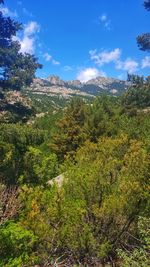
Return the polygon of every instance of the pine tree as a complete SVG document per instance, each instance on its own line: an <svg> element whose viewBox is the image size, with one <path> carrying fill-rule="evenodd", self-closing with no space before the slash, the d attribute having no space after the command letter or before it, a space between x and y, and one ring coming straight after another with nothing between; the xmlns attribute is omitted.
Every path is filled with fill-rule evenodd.
<svg viewBox="0 0 150 267"><path fill-rule="evenodd" d="M140 49L141 50L150 52L150 33L145 33L137 37L137 40L138 46ZM148 9L146 10L150 11L150 0L146 0L148 1L144 1L144 5L145 9Z"/></svg>
<svg viewBox="0 0 150 267"><path fill-rule="evenodd" d="M31 83L35 73L36 69L42 67L38 62L36 57L27 53L24 54L20 52L20 43L14 38L17 34L18 31L22 29L22 25L9 17L5 17L0 11L0 87L2 87L2 89L13 89L20 90L23 86L27 86ZM3 4L3 1L1 0L0 3Z"/></svg>

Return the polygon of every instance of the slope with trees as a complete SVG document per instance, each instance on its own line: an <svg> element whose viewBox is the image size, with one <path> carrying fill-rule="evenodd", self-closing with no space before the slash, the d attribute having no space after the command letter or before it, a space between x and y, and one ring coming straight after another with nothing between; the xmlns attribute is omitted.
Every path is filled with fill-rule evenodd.
<svg viewBox="0 0 150 267"><path fill-rule="evenodd" d="M105 266L130 267L150 267L150 229L149 225L150 215L150 117L148 112L137 112L148 107L150 102L149 85L149 78L145 79L135 76L127 77L134 80L133 86L121 97L99 96L89 103L79 98L74 98L61 112L48 114L44 117L35 119L34 124L18 123L3 123L0 127L0 152L1 156L0 163L0 267L47 266ZM25 79L22 84L19 78L15 81L13 74L12 79L3 77L1 81L5 90L17 88L19 90L23 84L31 80ZM1 13L2 21L12 26L18 25L8 19L4 19ZM63 180L60 186L57 182L56 176L63 173ZM14 41L9 40L11 47L15 45ZM6 46L3 53L5 63ZM11 48L6 48L10 50L10 59L12 52ZM149 1L145 1L147 9ZM28 55L21 55L22 59ZM18 64L15 68L20 68Z"/></svg>

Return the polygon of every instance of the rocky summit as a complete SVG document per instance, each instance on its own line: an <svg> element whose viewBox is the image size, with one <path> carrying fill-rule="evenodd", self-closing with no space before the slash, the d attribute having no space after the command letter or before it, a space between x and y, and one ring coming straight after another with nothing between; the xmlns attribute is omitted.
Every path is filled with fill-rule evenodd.
<svg viewBox="0 0 150 267"><path fill-rule="evenodd" d="M49 96L58 96L64 98L68 98L74 96L93 97L98 95L104 92L111 95L119 95L125 90L128 88L129 84L128 82L122 80L111 78L102 77L98 77L94 79L92 79L87 82L83 83L78 80L75 80L65 81L61 79L57 76L50 76L44 79L38 78L34 79L32 84L31 85L27 90L28 92L32 92L34 94L43 94Z"/></svg>

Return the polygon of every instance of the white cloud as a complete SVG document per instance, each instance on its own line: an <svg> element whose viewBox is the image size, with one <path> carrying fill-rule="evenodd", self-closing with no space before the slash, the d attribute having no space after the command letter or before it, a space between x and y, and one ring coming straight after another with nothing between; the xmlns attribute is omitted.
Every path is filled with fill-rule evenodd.
<svg viewBox="0 0 150 267"><path fill-rule="evenodd" d="M108 17L107 14L102 14L99 18L99 20L100 24L101 24L108 30L112 29L111 28L111 21Z"/></svg>
<svg viewBox="0 0 150 267"><path fill-rule="evenodd" d="M18 16L16 11L12 12L14 11L10 11L7 7L0 7L0 12L2 12L4 16L17 17Z"/></svg>
<svg viewBox="0 0 150 267"><path fill-rule="evenodd" d="M30 36L38 32L39 32L40 28L39 24L35 21L33 21L29 22L26 26L25 24L24 35L26 36Z"/></svg>
<svg viewBox="0 0 150 267"><path fill-rule="evenodd" d="M35 49L35 42L34 38L31 38L27 36L24 36L22 40L20 40L21 49L19 50L23 53L26 53L33 54Z"/></svg>
<svg viewBox="0 0 150 267"><path fill-rule="evenodd" d="M98 53L97 50L93 50L89 51L89 52L91 59L92 60L99 66L101 66L107 63L107 64L113 62L115 63L116 62L120 59L121 54L121 50L118 48L117 48L113 50L109 52L110 51L105 51Z"/></svg>
<svg viewBox="0 0 150 267"><path fill-rule="evenodd" d="M103 22L107 21L107 15L106 14L102 14L100 17L101 22Z"/></svg>
<svg viewBox="0 0 150 267"><path fill-rule="evenodd" d="M50 54L46 53L42 56L44 57L46 61L51 61L52 60L52 56Z"/></svg>
<svg viewBox="0 0 150 267"><path fill-rule="evenodd" d="M116 69L118 69L126 71L131 74L136 72L138 70L138 66L139 66L138 62L136 62L136 61L129 58L124 61L118 60L118 62L116 62Z"/></svg>
<svg viewBox="0 0 150 267"><path fill-rule="evenodd" d="M100 71L96 68L86 68L82 70L78 73L77 78L79 80L82 82L87 82L87 81L95 78L99 76L104 76L105 78L106 74L102 71Z"/></svg>
<svg viewBox="0 0 150 267"><path fill-rule="evenodd" d="M74 70L73 69L71 66L67 65L63 67L63 70L67 72L68 71Z"/></svg>
<svg viewBox="0 0 150 267"><path fill-rule="evenodd" d="M54 59L52 61L53 66L54 65L60 65L60 62Z"/></svg>
<svg viewBox="0 0 150 267"><path fill-rule="evenodd" d="M54 59L49 53L45 53L43 56L43 57L45 60L50 62L54 65L60 65L60 62Z"/></svg>
<svg viewBox="0 0 150 267"><path fill-rule="evenodd" d="M25 25L23 33L23 37L22 38L18 37L17 38L17 39L20 43L21 47L20 52L25 53L33 54L35 50L36 33L37 35L38 31L39 33L40 27L38 23L34 21L33 21L29 22L29 23Z"/></svg>
<svg viewBox="0 0 150 267"><path fill-rule="evenodd" d="M127 58L125 61L121 60L121 49L117 48L111 51L107 51L97 52L97 50L93 50L89 51L90 56L91 60L93 60L95 64L99 65L97 66L102 66L106 64L113 63L115 64L115 68L119 70L122 70L131 73L135 73L138 69L139 63L136 61L130 58ZM147 57L143 60L142 65L143 67L148 66L150 66L150 57Z"/></svg>
<svg viewBox="0 0 150 267"><path fill-rule="evenodd" d="M150 66L150 56L146 56L142 61L142 67L141 65L142 69L144 68L148 68L147 67L149 68Z"/></svg>

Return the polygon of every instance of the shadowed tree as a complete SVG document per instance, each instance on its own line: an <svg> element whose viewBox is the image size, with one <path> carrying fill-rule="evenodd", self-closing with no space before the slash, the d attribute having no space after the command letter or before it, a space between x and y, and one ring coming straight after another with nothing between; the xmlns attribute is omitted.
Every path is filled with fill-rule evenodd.
<svg viewBox="0 0 150 267"><path fill-rule="evenodd" d="M150 33L144 33L137 37L137 40L138 46L140 49L141 50L150 52ZM144 5L145 9L148 9L146 10L150 11L150 0L146 0L148 1L144 1Z"/></svg>
<svg viewBox="0 0 150 267"><path fill-rule="evenodd" d="M150 0L146 0L148 1L144 1L144 5L147 10L150 11Z"/></svg>
<svg viewBox="0 0 150 267"><path fill-rule="evenodd" d="M27 86L31 83L35 73L36 69L43 67L38 62L36 57L27 53L24 54L20 52L20 48L21 48L20 44L15 37L17 35L18 31L22 29L22 25L9 17L5 17L1 11L0 14L0 86L4 89L8 89L6 88L20 90L23 86ZM0 4L1 4L5 3L1 0L0 0Z"/></svg>
<svg viewBox="0 0 150 267"><path fill-rule="evenodd" d="M11 219L18 213L20 206L20 204L18 198L18 191L17 187L5 187L4 185L0 184L0 227L3 224L7 221Z"/></svg>

